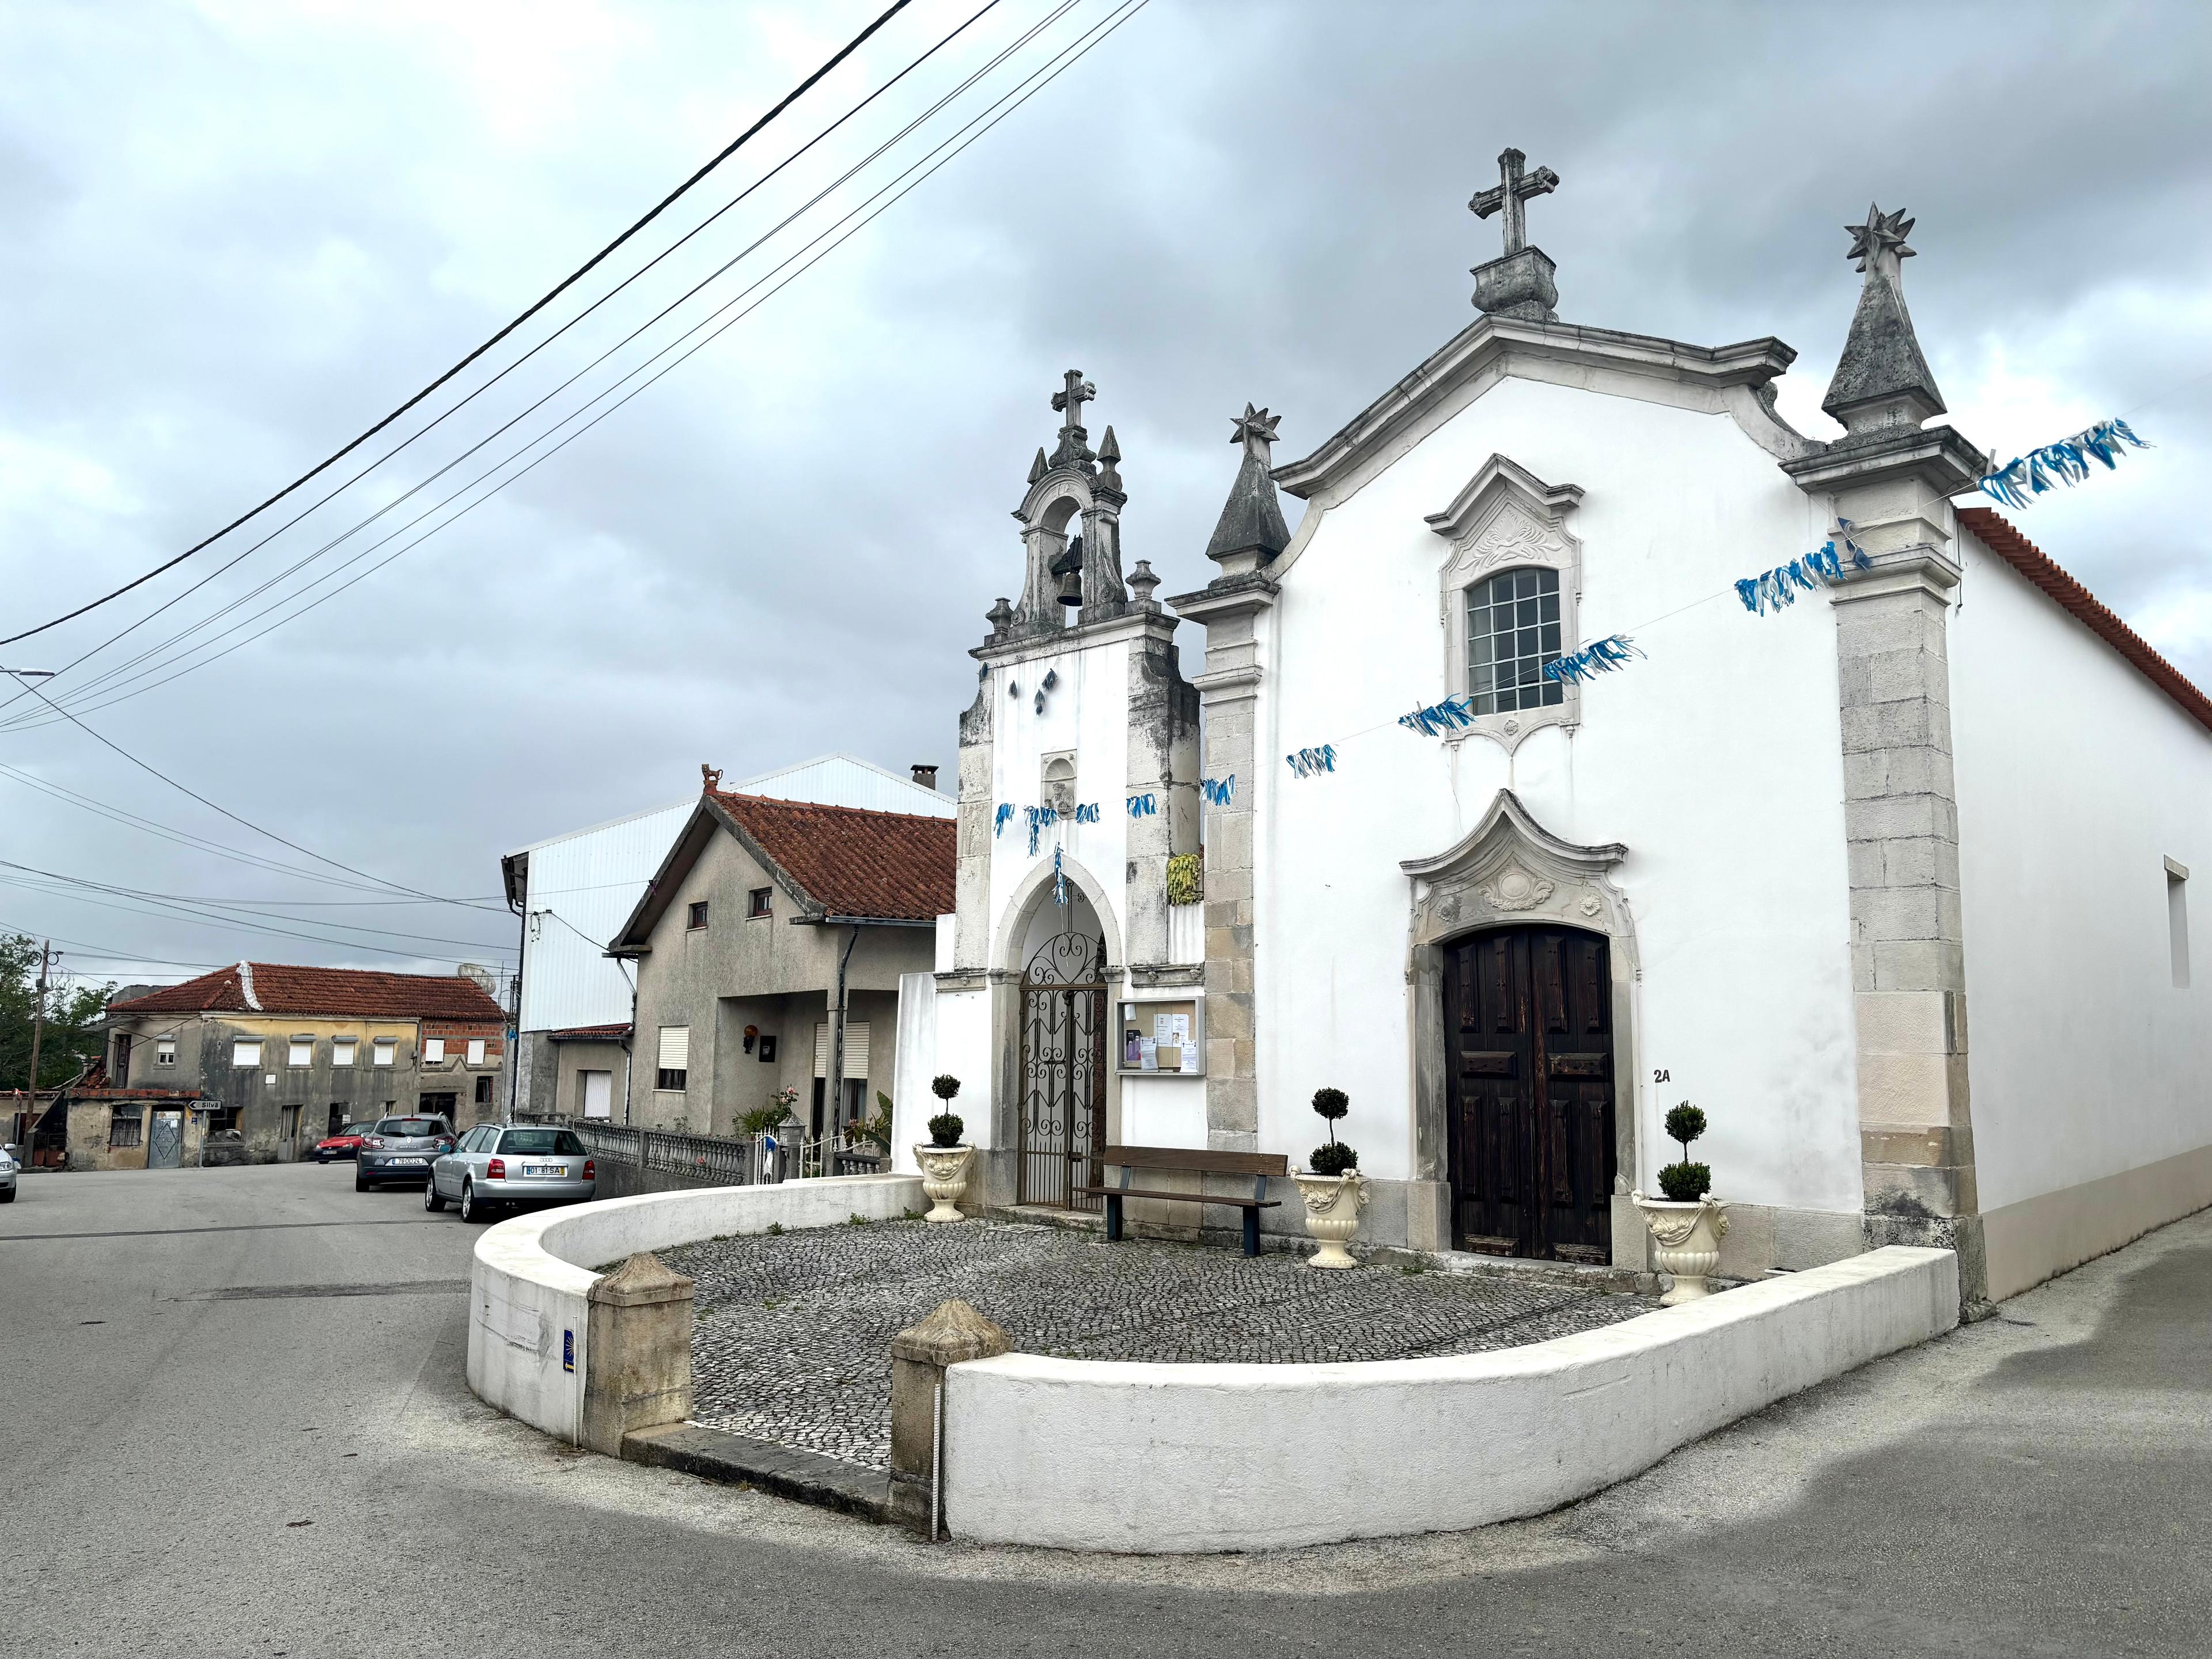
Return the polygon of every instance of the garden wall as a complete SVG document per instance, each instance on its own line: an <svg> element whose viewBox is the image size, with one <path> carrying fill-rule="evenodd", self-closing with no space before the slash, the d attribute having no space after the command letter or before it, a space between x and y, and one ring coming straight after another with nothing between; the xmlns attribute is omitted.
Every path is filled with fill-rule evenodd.
<svg viewBox="0 0 2212 1659"><path fill-rule="evenodd" d="M1170 1364L1084 1362L1016 1353L951 1365L945 1373L945 1515L952 1534L979 1541L1142 1553L1245 1550L1464 1528L1544 1512L1643 1471L1674 1449L1792 1394L1954 1327L1960 1312L1956 1257L1949 1251L1891 1247L1576 1335L1520 1348L1457 1358L1331 1364Z"/></svg>

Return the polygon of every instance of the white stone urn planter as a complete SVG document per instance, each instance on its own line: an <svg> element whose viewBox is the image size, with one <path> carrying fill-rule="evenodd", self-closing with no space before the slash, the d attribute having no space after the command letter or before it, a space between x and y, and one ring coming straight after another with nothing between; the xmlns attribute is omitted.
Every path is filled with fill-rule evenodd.
<svg viewBox="0 0 2212 1659"><path fill-rule="evenodd" d="M1349 1268L1358 1265L1345 1247L1358 1229L1360 1211L1367 1206L1370 1195L1367 1178L1354 1170L1336 1176L1297 1173L1292 1175L1304 1204L1308 1231L1320 1247L1307 1261L1308 1267L1322 1269Z"/></svg>
<svg viewBox="0 0 2212 1659"><path fill-rule="evenodd" d="M1708 1297L1711 1292L1705 1280L1719 1264L1719 1240L1729 1231L1725 1205L1706 1195L1692 1202L1647 1198L1639 1191L1632 1194L1632 1200L1645 1218L1654 1243L1653 1260L1656 1269L1673 1277L1674 1285L1661 1299L1664 1307Z"/></svg>
<svg viewBox="0 0 2212 1659"><path fill-rule="evenodd" d="M912 1148L922 1175L925 1191L933 1205L924 1218L931 1222L956 1222L964 1218L957 1204L964 1192L976 1148L965 1145L948 1147L921 1144Z"/></svg>

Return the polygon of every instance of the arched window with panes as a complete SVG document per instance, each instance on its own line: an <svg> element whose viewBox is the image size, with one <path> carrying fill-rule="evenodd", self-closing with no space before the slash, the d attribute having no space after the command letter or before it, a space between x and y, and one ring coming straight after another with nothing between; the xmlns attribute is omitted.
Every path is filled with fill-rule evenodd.
<svg viewBox="0 0 2212 1659"><path fill-rule="evenodd" d="M1443 623L1446 691L1465 698L1470 725L1447 737L1486 736L1510 750L1543 726L1574 726L1579 718L1579 692L1573 684L1547 677L1543 670L1575 647L1581 547L1565 525L1583 494L1577 486L1549 484L1503 456L1492 455L1445 511L1429 517L1428 526L1450 549L1439 570L1440 620Z"/></svg>

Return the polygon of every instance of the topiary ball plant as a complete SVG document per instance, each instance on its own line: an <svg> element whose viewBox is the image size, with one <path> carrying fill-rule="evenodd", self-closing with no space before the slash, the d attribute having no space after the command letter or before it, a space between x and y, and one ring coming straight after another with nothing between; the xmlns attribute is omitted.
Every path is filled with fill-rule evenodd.
<svg viewBox="0 0 2212 1659"><path fill-rule="evenodd" d="M1682 1146L1683 1159L1660 1169L1657 1179L1666 1199L1678 1202L1695 1202L1704 1197L1712 1185L1708 1164L1689 1160L1689 1144L1704 1134L1707 1126L1705 1114L1686 1100L1668 1112L1664 1121L1665 1133Z"/></svg>
<svg viewBox="0 0 2212 1659"><path fill-rule="evenodd" d="M1329 1141L1314 1150L1309 1158L1309 1170L1316 1176L1340 1176L1358 1167L1358 1154L1354 1149L1335 1139L1334 1124L1346 1116L1348 1111L1348 1097L1342 1090L1325 1086L1316 1091L1313 1098L1313 1109L1328 1126Z"/></svg>
<svg viewBox="0 0 2212 1659"><path fill-rule="evenodd" d="M940 1074L933 1079L931 1085L932 1091L939 1099L949 1103L957 1095L962 1085L958 1079L950 1074Z"/></svg>
<svg viewBox="0 0 2212 1659"><path fill-rule="evenodd" d="M959 1145L964 1126L963 1118L954 1114L947 1112L933 1116L927 1122L933 1146L952 1148Z"/></svg>

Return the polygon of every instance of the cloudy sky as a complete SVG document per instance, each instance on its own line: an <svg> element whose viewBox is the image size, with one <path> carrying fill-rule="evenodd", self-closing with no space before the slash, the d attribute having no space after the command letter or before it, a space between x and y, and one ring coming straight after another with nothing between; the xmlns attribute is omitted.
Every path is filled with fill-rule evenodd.
<svg viewBox="0 0 2212 1659"><path fill-rule="evenodd" d="M2158 447L2022 516L2028 533L2203 683L2212 684L2212 574L2197 484L2212 433L2212 163L2202 112L2212 18L2199 7L1307 4L1151 0L1109 33L1114 0L1006 0L744 200L704 222L984 3L921 0L596 276L385 437L437 428L249 554L382 447L121 602L10 647L0 665L63 671L46 692L117 744L291 848L164 784L25 696L0 713L0 860L128 891L95 892L0 866L0 927L54 935L87 974L164 978L239 957L424 968L512 954L497 858L514 846L694 793L702 760L740 776L833 748L890 765L951 761L986 608L1019 585L1013 507L1062 368L1082 368L1126 453L1125 545L1178 590L1205 579L1201 550L1235 467L1227 418L1249 398L1282 415L1280 457L1304 453L1469 319L1468 266L1495 254L1498 231L1464 210L1509 143L1565 180L1529 210L1571 320L1713 343L1775 333L1801 352L1781 407L1809 432L1856 295L1842 227L1874 199L1917 216L1906 291L1955 425L2002 457L2122 412ZM876 0L757 4L107 3L0 8L0 635L46 620L190 546L378 419L538 296L805 77L880 9ZM307 853L471 909L307 880L271 863L355 881ZM732 325L586 432L584 424L703 336L689 329ZM696 227L690 240L524 362L523 355ZM1006 117L893 202L900 185L997 111ZM181 915L175 897L260 907Z"/></svg>

